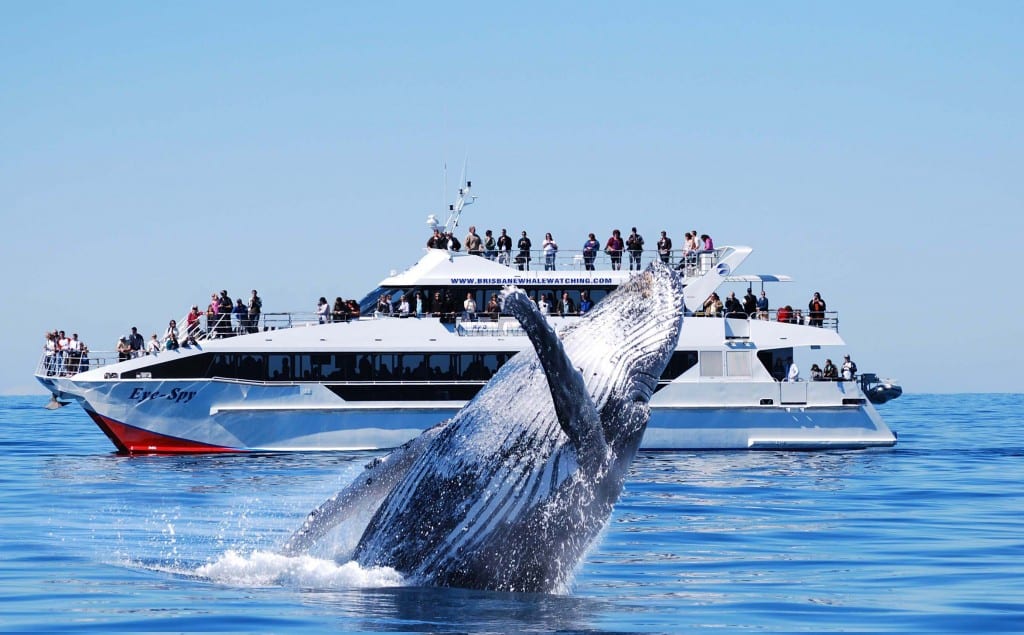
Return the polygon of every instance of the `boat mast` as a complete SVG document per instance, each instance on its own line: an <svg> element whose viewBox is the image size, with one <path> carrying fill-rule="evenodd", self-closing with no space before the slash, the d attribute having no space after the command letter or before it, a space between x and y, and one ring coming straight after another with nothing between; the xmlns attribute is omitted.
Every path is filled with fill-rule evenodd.
<svg viewBox="0 0 1024 635"><path fill-rule="evenodd" d="M468 160L464 165L460 181L461 185L458 190L458 195L453 203L448 204L448 213L446 221L442 229L443 233L450 232L454 233L459 221L462 212L465 206L473 203L477 197L470 194L472 182L465 179ZM438 221L436 215L430 214L427 218L427 225L432 229L438 227ZM444 186L446 193L447 172L446 163L444 169Z"/></svg>

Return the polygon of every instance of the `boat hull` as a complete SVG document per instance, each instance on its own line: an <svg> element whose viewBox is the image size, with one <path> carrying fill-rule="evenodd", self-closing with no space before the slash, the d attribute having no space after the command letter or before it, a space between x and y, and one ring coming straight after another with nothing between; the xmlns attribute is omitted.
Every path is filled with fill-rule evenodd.
<svg viewBox="0 0 1024 635"><path fill-rule="evenodd" d="M76 400L121 453L184 453L369 450L395 447L411 439L425 429L453 415L465 402L346 401L323 383L298 383L282 385L215 380L167 381L83 381L70 378L39 378L55 395ZM837 405L831 392L857 389L853 382L803 386L803 403L782 403L784 389L792 394L793 386L763 381L759 391L725 384L711 389L707 383L671 385L657 393L651 403L652 415L640 448L650 450L682 450L819 449L885 447L895 445L896 437L862 395L851 391L845 405ZM690 393L716 396L714 405L691 398Z"/></svg>

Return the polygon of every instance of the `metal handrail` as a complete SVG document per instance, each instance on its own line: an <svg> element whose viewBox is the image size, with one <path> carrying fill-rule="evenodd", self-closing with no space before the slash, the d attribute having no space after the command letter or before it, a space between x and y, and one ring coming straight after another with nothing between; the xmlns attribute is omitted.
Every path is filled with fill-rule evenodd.
<svg viewBox="0 0 1024 635"><path fill-rule="evenodd" d="M480 256L518 270L522 266L522 270L539 271L551 270L562 271L578 271L587 270L588 257L582 249L559 249L555 251L552 260L547 260L547 253L542 249L531 249L524 254L529 258L520 260L521 251L514 247L510 252L484 251ZM684 272L688 276L700 276L715 267L725 251L724 247L708 252L703 251L691 252L681 249L670 250L666 263ZM632 260L630 251L624 248L619 259L619 270L641 269L652 261L662 259L657 249L644 249L639 252L639 266ZM601 247L595 252L590 262L594 270L613 270L613 257Z"/></svg>

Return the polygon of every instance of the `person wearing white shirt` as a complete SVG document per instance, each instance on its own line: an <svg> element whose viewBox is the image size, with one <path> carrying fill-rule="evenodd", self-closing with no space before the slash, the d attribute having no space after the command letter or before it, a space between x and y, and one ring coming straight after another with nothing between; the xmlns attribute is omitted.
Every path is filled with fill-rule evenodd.
<svg viewBox="0 0 1024 635"><path fill-rule="evenodd" d="M541 295L538 299L537 304L539 311L545 316L549 315L550 308L550 304L548 300L546 295Z"/></svg>
<svg viewBox="0 0 1024 635"><path fill-rule="evenodd" d="M786 381L791 382L796 382L800 381L799 373L799 369L796 363L790 358L789 360L788 370L787 374Z"/></svg>
<svg viewBox="0 0 1024 635"><path fill-rule="evenodd" d="M558 248L557 244L553 239L551 233L546 233L545 238L542 245L545 257L545 270L555 270L556 268L555 263L556 255Z"/></svg>

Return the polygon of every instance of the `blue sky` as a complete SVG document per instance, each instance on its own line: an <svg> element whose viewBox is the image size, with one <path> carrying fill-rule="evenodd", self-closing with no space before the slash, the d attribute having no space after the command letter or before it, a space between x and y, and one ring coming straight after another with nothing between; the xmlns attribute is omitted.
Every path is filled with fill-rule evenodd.
<svg viewBox="0 0 1024 635"><path fill-rule="evenodd" d="M768 288L773 304L804 305L816 289L840 315L840 328L861 368L898 378L909 392L1021 391L1019 348L1024 300L1014 284L1023 235L1024 4L1013 2L785 3L443 3L8 3L0 4L0 183L4 354L0 393L38 392L31 375L47 329L77 331L93 350L107 349L134 324L148 335L223 287L234 297L257 287L267 310L311 310L319 296L360 297L390 271L414 263L427 236L423 218L442 206L442 163L448 161L450 190L467 155L477 200L462 224L554 235L564 248L633 224L652 241L663 228L678 241L690 227L711 234L718 244L748 244L756 248L743 271L791 274L795 282Z"/></svg>

